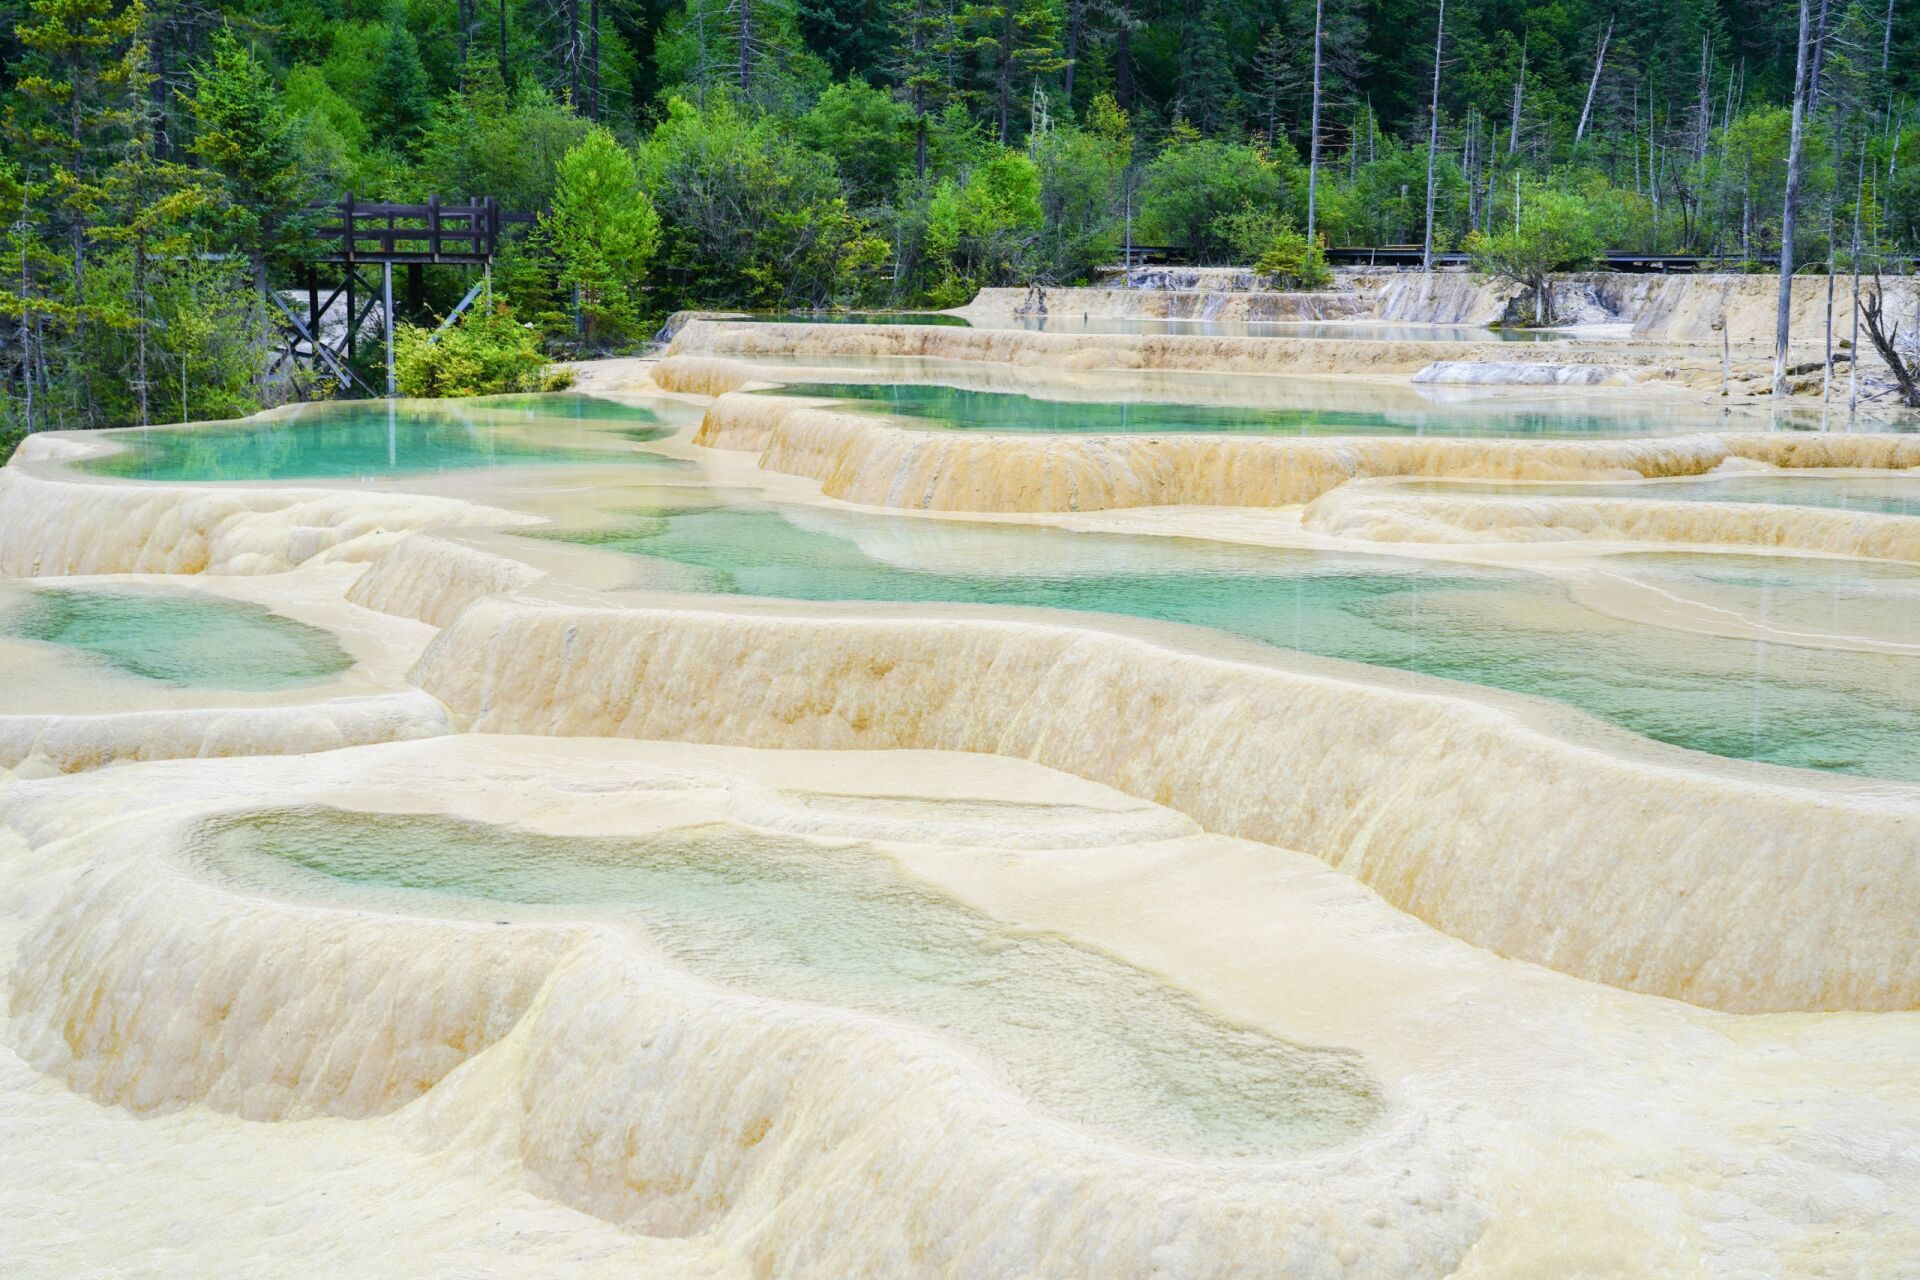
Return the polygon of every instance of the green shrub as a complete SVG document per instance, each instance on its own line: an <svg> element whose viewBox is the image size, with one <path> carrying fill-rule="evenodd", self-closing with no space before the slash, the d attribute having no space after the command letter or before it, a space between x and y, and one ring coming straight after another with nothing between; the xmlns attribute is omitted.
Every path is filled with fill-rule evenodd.
<svg viewBox="0 0 1920 1280"><path fill-rule="evenodd" d="M24 440L24 428L10 424L0 423L0 465L4 465L18 445Z"/></svg>
<svg viewBox="0 0 1920 1280"><path fill-rule="evenodd" d="M506 305L483 306L471 311L451 328L438 334L421 326L402 325L395 332L395 365L398 388L405 396L431 398L551 390L539 332L518 322Z"/></svg>
<svg viewBox="0 0 1920 1280"><path fill-rule="evenodd" d="M1267 278L1272 287L1289 291L1322 288L1333 279L1320 243L1312 242L1294 227L1291 218L1269 206L1247 206L1216 219L1215 234L1232 249L1238 260L1251 263L1255 273Z"/></svg>

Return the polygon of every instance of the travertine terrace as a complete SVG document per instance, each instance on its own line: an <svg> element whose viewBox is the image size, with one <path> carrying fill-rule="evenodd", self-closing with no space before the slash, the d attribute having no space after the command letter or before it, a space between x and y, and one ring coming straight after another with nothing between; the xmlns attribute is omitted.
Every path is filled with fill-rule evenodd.
<svg viewBox="0 0 1920 1280"><path fill-rule="evenodd" d="M6 1274L235 1276L1160 1277L1920 1276L1920 436L1718 394L1718 350L1699 346L1701 315L1747 324L1746 285L1700 281L1633 293L1635 334L1573 343L1551 359L1620 372L1606 387L1416 387L1431 362L1535 360L1549 343L1020 332L1020 296L977 299L971 327L690 321L664 357L583 368L590 403L562 419L539 400L458 405L455 463L408 469L410 404L369 425L388 464L301 474L184 447L206 429L32 437L0 474L0 1121ZM1121 289L1056 300L1113 317L1484 323L1499 299L1459 278L1410 300L1405 279L1303 302L1173 300ZM317 406L239 429L283 441L352 409ZM175 616L219 640L167 651ZM1029 406L1051 430L982 427ZM922 389L896 403L846 384ZM1116 401L1149 425L1110 430Z"/></svg>

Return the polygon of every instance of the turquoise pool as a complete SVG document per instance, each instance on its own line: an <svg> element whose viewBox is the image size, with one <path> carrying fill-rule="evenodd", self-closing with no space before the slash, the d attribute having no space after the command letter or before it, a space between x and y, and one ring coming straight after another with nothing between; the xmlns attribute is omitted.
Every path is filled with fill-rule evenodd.
<svg viewBox="0 0 1920 1280"><path fill-rule="evenodd" d="M798 599L1023 605L1106 613L1192 624L1302 652L1554 699L1661 742L1738 759L1885 778L1920 780L1920 667L1909 657L1720 638L1618 620L1583 606L1555 579L1519 571L1449 567L1395 558L1244 547L1194 540L1127 537L983 523L916 521L746 503L640 512L613 529L541 535L648 557L654 583L666 589ZM1820 606L1829 588L1893 594L1887 608L1912 610L1920 570L1804 561L1770 593L1780 610ZM1659 559L1662 572L1748 572L1714 557Z"/></svg>
<svg viewBox="0 0 1920 1280"><path fill-rule="evenodd" d="M1610 405L1605 413L1583 412L1575 400L1559 404L1485 402L1467 406L1427 405L1406 410L1380 411L1288 406L1285 386L1276 384L1268 395L1281 403L1242 405L1181 403L1152 399L1049 399L1020 393L927 383L845 381L795 383L750 393L817 398L836 402L840 408L899 416L928 427L1010 433L1255 433L1301 436L1426 434L1495 437L1571 437L1664 434L1701 427L1697 412Z"/></svg>
<svg viewBox="0 0 1920 1280"><path fill-rule="evenodd" d="M306 407L295 416L164 429L118 431L109 436L125 449L81 464L95 473L153 481L250 481L375 477L495 466L616 461L636 465L679 469L691 464L633 447L674 429L651 409L585 396L564 394L455 401L351 402Z"/></svg>
<svg viewBox="0 0 1920 1280"><path fill-rule="evenodd" d="M889 857L867 846L823 845L721 825L682 828L645 839L560 838L430 816L388 816L315 808L277 811L217 822L200 832L192 856L230 879L311 899L318 892L369 894L385 910L448 899L485 901L491 916L515 907L589 907L630 925L675 963L708 980L752 995L827 1005L927 1029L961 1046L1044 1110L1122 1141L1178 1156L1261 1157L1339 1141L1366 1127L1382 1109L1376 1087L1352 1053L1304 1047L1227 1023L1181 992L1120 961L1053 936L1008 928L905 875Z"/></svg>
<svg viewBox="0 0 1920 1280"><path fill-rule="evenodd" d="M260 692L295 687L336 676L352 665L352 659L331 635L252 604L184 590L120 587L89 589L36 589L0 608L0 633L70 649L123 674L175 686Z"/></svg>

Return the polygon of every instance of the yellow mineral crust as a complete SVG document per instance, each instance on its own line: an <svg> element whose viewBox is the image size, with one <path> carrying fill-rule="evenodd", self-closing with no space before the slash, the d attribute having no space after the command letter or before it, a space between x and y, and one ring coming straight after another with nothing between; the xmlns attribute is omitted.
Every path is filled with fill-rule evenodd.
<svg viewBox="0 0 1920 1280"><path fill-rule="evenodd" d="M1315 500L1302 515L1306 529L1341 537L1391 542L1513 542L1546 541L1638 542L1720 546L1743 546L1920 563L1920 517L1787 505L1571 497L1402 494L1357 485L1332 491Z"/></svg>
<svg viewBox="0 0 1920 1280"><path fill-rule="evenodd" d="M448 1247L475 1269L547 1274L792 1277L823 1280L915 1274L1221 1278L1712 1274L1899 1274L1920 1245L1920 1177L1884 1151L1913 1137L1920 1027L1911 1017L1737 1017L1582 983L1437 936L1347 879L1284 849L1188 833L1176 816L1035 765L974 755L750 751L678 744L470 736L280 760L167 763L15 786L1 838L0 951L12 992L0 1030L0 1137L16 1152L68 1136L61 1157L10 1161L9 1186L32 1196L79 1196L65 1213L17 1216L8 1234L31 1257L75 1222L89 1225L59 1256L152 1256L154 1225L234 1202L167 1252L225 1273L232 1257L315 1257L324 1270L389 1257L407 1274L439 1274ZM529 824L546 833L644 840L694 825L805 816L823 840L845 839L878 818L896 831L866 854L1019 930L1063 934L1180 984L1225 1017L1293 1039L1356 1050L1389 1104L1357 1139L1293 1156L1228 1161L1172 1158L1107 1141L1034 1108L981 1060L924 1031L818 1004L776 1001L698 981L594 908L396 900L384 909L233 884L193 856L195 823L252 804L344 807ZM55 1129L13 1053L118 1110L66 1111ZM981 848L1016 813L1052 808L1060 845ZM420 1217L417 1264L384 1234ZM380 1240L332 1236L341 1221L382 1225ZM625 1227L619 1244L558 1206ZM584 1255L570 1263L549 1249L557 1231Z"/></svg>
<svg viewBox="0 0 1920 1280"><path fill-rule="evenodd" d="M989 621L653 608L579 608L489 598L466 609L422 656L415 679L479 731L657 739L808 749L911 748L987 752L1032 760L1186 812L1212 830L1304 850L1364 882L1393 904L1460 938L1592 980L1729 1010L1907 1009L1920 1003L1920 956L1910 904L1920 887L1920 810L1909 790L1839 783L1714 762L1632 739L1582 746L1509 710L1451 697L1190 654L1103 630Z"/></svg>

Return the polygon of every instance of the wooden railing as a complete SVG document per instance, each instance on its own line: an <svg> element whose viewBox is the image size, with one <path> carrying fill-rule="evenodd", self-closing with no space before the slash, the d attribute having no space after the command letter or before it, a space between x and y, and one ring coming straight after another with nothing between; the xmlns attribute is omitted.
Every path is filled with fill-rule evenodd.
<svg viewBox="0 0 1920 1280"><path fill-rule="evenodd" d="M533 215L504 212L494 197L473 197L462 203L444 203L435 195L423 203L361 202L350 193L337 204L317 206L312 212L323 220L313 227L320 262L422 264L432 263L475 264L488 262L497 252L505 226L533 221Z"/></svg>

